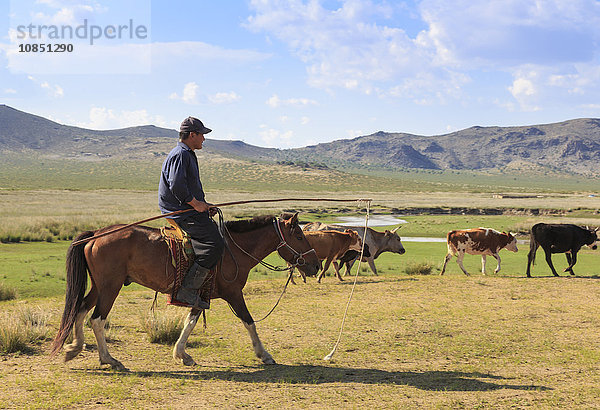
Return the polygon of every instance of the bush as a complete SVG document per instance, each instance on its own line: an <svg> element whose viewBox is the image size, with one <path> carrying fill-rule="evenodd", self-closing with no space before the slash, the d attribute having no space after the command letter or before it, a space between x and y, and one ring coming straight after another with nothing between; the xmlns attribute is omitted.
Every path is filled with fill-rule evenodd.
<svg viewBox="0 0 600 410"><path fill-rule="evenodd" d="M17 297L16 290L13 288L2 283L0 283L0 301L16 299Z"/></svg>
<svg viewBox="0 0 600 410"><path fill-rule="evenodd" d="M408 264L405 268L405 273L408 275L427 275L431 274L434 266L430 263L426 262L413 262Z"/></svg>
<svg viewBox="0 0 600 410"><path fill-rule="evenodd" d="M144 329L148 335L150 343L154 343L172 345L177 341L183 328L183 318L178 315L162 313L148 314L144 321L143 325Z"/></svg>
<svg viewBox="0 0 600 410"><path fill-rule="evenodd" d="M29 345L47 337L47 328L46 326L48 315L41 310L34 310L27 307L11 315L0 318L0 353L4 354L20 352L27 353L31 350Z"/></svg>

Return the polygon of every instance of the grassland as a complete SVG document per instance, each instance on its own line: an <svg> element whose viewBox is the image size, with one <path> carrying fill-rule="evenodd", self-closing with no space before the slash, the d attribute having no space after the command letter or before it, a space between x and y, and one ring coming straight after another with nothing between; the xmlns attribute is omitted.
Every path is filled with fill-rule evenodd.
<svg viewBox="0 0 600 410"><path fill-rule="evenodd" d="M200 365L190 369L172 361L169 346L150 343L143 327L154 293L135 284L123 289L111 314L109 350L131 370L122 374L99 367L94 336L86 327L87 347L79 357L67 364L47 356L50 339L56 332L64 298L64 256L73 233L116 223L127 223L157 215L156 182L161 162L62 161L34 158L27 162L2 162L0 169L0 237L16 236L49 242L0 243L0 282L17 290L18 299L0 302L0 319L18 315L24 307L47 311L46 337L39 337L26 353L0 355L0 408L132 408L249 407L280 408L372 407L413 408L597 407L600 377L599 303L600 252L583 249L575 269L577 278L552 278L540 252L532 279L525 279L527 244L520 244L520 253L502 252L502 272L492 275L496 262L489 257L487 277L480 274L480 257L466 256L464 265L474 275L466 278L452 260L444 277L438 275L446 251L444 243L405 242L406 255L382 254L377 260L380 276L374 278L363 265L339 350L331 363L321 359L333 348L352 278L341 283L329 275L320 286L310 277L308 283L291 286L274 314L258 326L260 336L280 365L264 367L254 358L247 333L222 301L215 301L208 315L208 330L196 329L187 349ZM215 203L252 199L295 197L354 199L372 197L374 213L389 213L393 209L438 207L541 209L539 217L521 211L508 215L406 215L400 236L443 237L449 229L484 226L521 233L520 240L535 221L556 221L600 226L600 198L588 195L599 190L594 181L559 183L556 187L524 177L506 182L506 176L492 175L487 179L448 174L406 172L401 175L351 175L333 171L268 165L212 158L201 164L209 201ZM302 211L301 220L333 222L338 215L364 215L364 203L292 202L223 208L227 219L286 210ZM283 275L254 268L246 289L248 307L257 319L272 307L285 282ZM406 266L418 262L434 265L430 276L405 275ZM496 192L534 193L526 197L494 198ZM160 311L184 314L185 309L165 307L162 295L158 301ZM556 255L553 260L559 272L566 266L564 256ZM281 263L274 254L268 260Z"/></svg>
<svg viewBox="0 0 600 410"><path fill-rule="evenodd" d="M120 373L98 367L96 345L91 331L85 328L87 347L79 357L66 364L46 356L49 341L40 342L31 354L7 355L0 362L0 408L51 408L80 407L127 408L253 407L276 408L374 407L383 408L539 407L588 408L597 406L600 377L599 307L593 301L597 298L599 282L595 277L565 278L538 277L531 279L494 275L466 277L451 273L446 276L410 276L389 272L380 277L360 276L340 346L331 363L321 360L333 348L351 282L340 283L330 277L320 286L313 280L290 288L276 313L257 326L264 344L280 364L264 367L253 356L249 338L223 302L216 300L208 315L208 330L196 329L187 348L199 364L191 369L173 362L169 346L150 344L144 334L142 321L152 301L152 292L141 290L122 292L113 310L109 348L131 371ZM246 291L249 309L258 317L269 311L285 281L281 278L255 279L248 283ZM59 297L29 301L51 313L49 336L56 325L60 309ZM2 302L3 315L19 308L19 302ZM162 311L175 309L165 307L162 297L158 307Z"/></svg>

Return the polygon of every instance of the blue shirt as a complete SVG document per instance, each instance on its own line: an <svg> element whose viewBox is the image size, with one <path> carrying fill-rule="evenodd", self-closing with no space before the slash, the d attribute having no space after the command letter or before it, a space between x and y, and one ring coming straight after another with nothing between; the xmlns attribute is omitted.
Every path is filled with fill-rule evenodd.
<svg viewBox="0 0 600 410"><path fill-rule="evenodd" d="M205 201L205 197L199 175L198 161L194 151L182 142L178 142L177 146L171 150L163 164L159 185L159 208L163 214L175 211L193 208L188 203L194 198L200 201ZM198 214L198 211L192 211L170 217L175 220L179 220L187 217L192 214Z"/></svg>

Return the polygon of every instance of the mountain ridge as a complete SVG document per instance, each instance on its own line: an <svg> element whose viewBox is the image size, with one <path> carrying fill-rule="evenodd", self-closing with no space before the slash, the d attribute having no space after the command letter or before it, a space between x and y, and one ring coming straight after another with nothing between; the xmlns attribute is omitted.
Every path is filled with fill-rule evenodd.
<svg viewBox="0 0 600 410"><path fill-rule="evenodd" d="M506 127L494 126L475 126L445 134L427 136L398 132L381 131L350 139L341 139L294 149L279 149L254 146L241 141L207 139L203 151L208 154L267 162L304 163L316 163L339 168L454 170L506 170L526 163L581 175L600 176L600 170L595 170L600 157L600 118L579 118L555 123ZM179 134L176 130L147 125L110 130L93 130L66 125L4 105L0 105L0 151L9 152L31 150L62 158L83 158L87 159L124 158L140 159L164 156L172 147Z"/></svg>

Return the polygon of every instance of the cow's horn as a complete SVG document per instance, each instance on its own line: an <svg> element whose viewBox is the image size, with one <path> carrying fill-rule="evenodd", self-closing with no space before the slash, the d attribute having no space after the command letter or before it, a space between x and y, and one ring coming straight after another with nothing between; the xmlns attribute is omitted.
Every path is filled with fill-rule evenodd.
<svg viewBox="0 0 600 410"><path fill-rule="evenodd" d="M396 233L396 232L401 226L400 224L399 226L392 230L391 232L392 234Z"/></svg>

